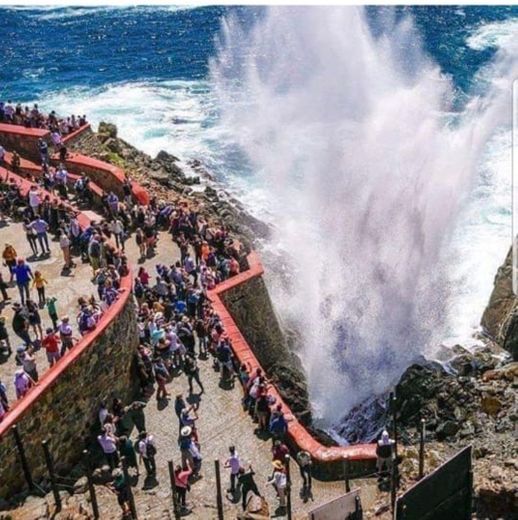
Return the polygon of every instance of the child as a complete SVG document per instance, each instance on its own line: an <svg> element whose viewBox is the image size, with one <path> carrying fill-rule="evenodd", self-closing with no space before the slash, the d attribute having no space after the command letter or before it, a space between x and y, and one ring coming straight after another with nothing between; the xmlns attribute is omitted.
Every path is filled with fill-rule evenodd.
<svg viewBox="0 0 518 520"><path fill-rule="evenodd" d="M54 330L57 330L58 322L58 318L57 309L56 305L57 299L56 297L52 297L47 299L46 303L49 316L52 321L53 326Z"/></svg>
<svg viewBox="0 0 518 520"><path fill-rule="evenodd" d="M42 307L45 305L45 284L48 284L47 280L45 279L40 271L35 271L34 276L33 285L37 290L39 302L39 306Z"/></svg>

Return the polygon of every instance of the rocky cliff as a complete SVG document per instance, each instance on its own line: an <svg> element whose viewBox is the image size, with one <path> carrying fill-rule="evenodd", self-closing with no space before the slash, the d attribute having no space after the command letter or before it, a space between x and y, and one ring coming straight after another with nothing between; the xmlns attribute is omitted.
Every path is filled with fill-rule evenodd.
<svg viewBox="0 0 518 520"><path fill-rule="evenodd" d="M518 361L518 299L514 294L512 288L512 250L511 248L502 266L499 268L495 277L494 286L490 299L482 317L481 324L488 336L502 347L511 353L515 361Z"/></svg>

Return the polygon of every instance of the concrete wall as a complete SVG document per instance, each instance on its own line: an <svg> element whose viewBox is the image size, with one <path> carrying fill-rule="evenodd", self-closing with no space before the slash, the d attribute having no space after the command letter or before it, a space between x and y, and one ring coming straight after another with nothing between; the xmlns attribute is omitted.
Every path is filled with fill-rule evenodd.
<svg viewBox="0 0 518 520"><path fill-rule="evenodd" d="M50 144L50 132L47 130L28 128L21 126L2 123L0 126L0 143L6 150L16 150L20 155L39 162L40 157L38 147L38 139L43 138Z"/></svg>
<svg viewBox="0 0 518 520"><path fill-rule="evenodd" d="M47 475L44 463L41 441L49 438L49 446L54 458L57 472L63 474L79 461L82 452L91 440L91 431L96 425L99 400L105 397L116 395L128 403L135 393L135 377L131 377L133 354L138 343L134 304L129 291L131 280L127 279L125 284L126 296L112 306L103 319L104 323L79 343L54 367L46 372L38 384L10 413L0 425L0 497L5 499L26 487L13 436L9 430L12 424L16 424L24 442L27 458L36 482Z"/></svg>
<svg viewBox="0 0 518 520"><path fill-rule="evenodd" d="M25 487L25 482L10 428L16 424L24 442L27 456L36 482L46 475L41 440L49 439L49 445L54 457L58 472L67 470L78 461L91 436L91 430L96 421L99 401L114 394L127 402L136 392L136 378L133 373L133 355L138 344L138 335L134 303L131 292L133 278L129 275L121 279L122 292L119 298L104 314L95 330L86 335L53 367L44 373L37 386L33 387L24 398L17 401L0 424L0 499L5 499ZM32 183L0 167L0 179L15 178L23 195L27 194ZM91 220L87 212L81 212L77 218L82 227L88 226Z"/></svg>

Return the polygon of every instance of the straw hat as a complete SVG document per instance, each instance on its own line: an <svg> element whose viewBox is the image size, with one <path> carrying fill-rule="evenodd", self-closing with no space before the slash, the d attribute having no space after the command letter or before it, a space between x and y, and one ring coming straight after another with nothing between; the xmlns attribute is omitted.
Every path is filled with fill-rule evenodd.
<svg viewBox="0 0 518 520"><path fill-rule="evenodd" d="M282 462L278 460L274 460L272 463L274 469L279 470L283 470L284 468L284 466Z"/></svg>
<svg viewBox="0 0 518 520"><path fill-rule="evenodd" d="M186 437L186 436L190 436L192 432L192 428L190 426L186 426L182 427L182 428L180 432L182 437L183 436Z"/></svg>

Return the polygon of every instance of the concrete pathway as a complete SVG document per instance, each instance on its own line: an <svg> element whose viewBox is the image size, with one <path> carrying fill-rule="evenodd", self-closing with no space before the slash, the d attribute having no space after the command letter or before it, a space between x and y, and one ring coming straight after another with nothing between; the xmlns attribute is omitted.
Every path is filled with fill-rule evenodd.
<svg viewBox="0 0 518 520"><path fill-rule="evenodd" d="M46 297L55 296L57 300L58 317L69 313L71 322L76 332L76 337L80 337L77 331L77 324L75 319L78 311L77 301L80 296L89 296L96 293L95 287L91 282L92 273L89 264L83 264L77 257L73 259L77 266L69 272L63 271L64 262L58 242L50 241L51 255L42 257L34 257L25 236L22 224L16 222L0 228L0 250L3 251L5 244L9 243L14 246L18 254L26 259L30 266L33 273L39 270L48 283L46 287ZM11 403L15 400L14 381L14 373L17 368L14 357L17 347L23 345L23 341L12 331L11 325L13 313L12 303L20 301L18 289L14 283L8 290L11 300L4 304L0 304L0 315L5 316L10 338L13 354L7 359L0 359L0 379L7 387L9 399ZM36 353L38 371L40 378L48 367L45 351L42 349ZM52 326L47 309L43 307L40 311L43 333L47 326ZM4 280L9 282L9 273L7 268L2 265L1 269ZM36 289L31 287L31 298L37 302L38 298ZM33 330L30 336L34 338Z"/></svg>
<svg viewBox="0 0 518 520"><path fill-rule="evenodd" d="M272 514L278 505L273 486L265 484L272 472L271 459L271 440L262 440L254 434L256 425L241 406L242 390L237 381L234 389L226 390L219 387L219 375L212 367L212 359L199 360L201 379L206 391L200 396L196 394L187 399L198 406L198 423L203 461L202 470L203 478L192 485L187 501L193 508L190 519L217 519L214 459L221 459L223 493L229 485L228 471L222 468L228 454L228 447L234 444L243 461L250 461L256 473L255 479L261 493L266 496ZM151 398L146 409L147 430L155 435L158 447L157 460L159 486L150 490L143 490L143 477L139 482L135 494L139 518L151 519L166 518L172 507L167 461L171 459L176 462L180 460L180 453L177 445L178 423L174 410L174 397L178 392L188 396L187 377L181 374L166 386L172 397L166 406L157 404L155 396ZM324 483L313 480L313 491L314 501L304 504L298 495L302 484L297 464L293 461L291 467L293 482L292 504L295 518L303 518L311 508L344 494L344 482ZM167 233L161 233L158 248L157 255L141 264L134 263L135 270L143 264L151 275L157 263L172 263L179 258L179 251ZM241 511L240 505L233 504L228 498L223 497L226 518L236 518L236 513ZM132 261L139 256L133 239L127 241L127 252ZM370 488L371 481L363 484ZM195 393L198 387L194 384Z"/></svg>

